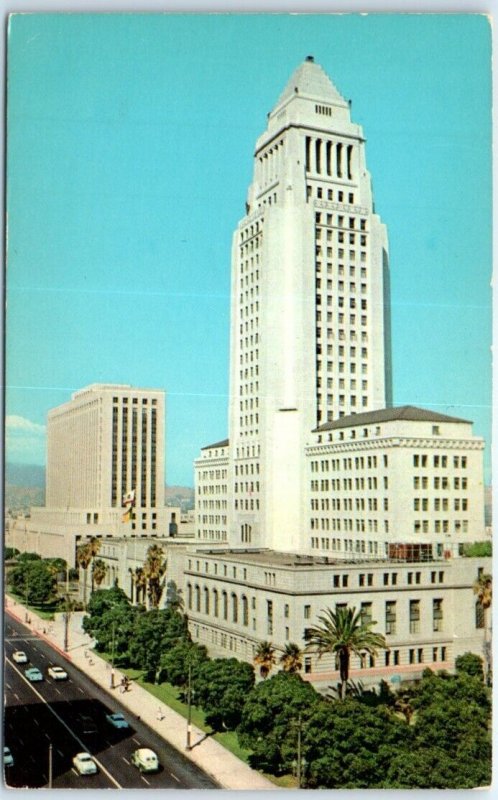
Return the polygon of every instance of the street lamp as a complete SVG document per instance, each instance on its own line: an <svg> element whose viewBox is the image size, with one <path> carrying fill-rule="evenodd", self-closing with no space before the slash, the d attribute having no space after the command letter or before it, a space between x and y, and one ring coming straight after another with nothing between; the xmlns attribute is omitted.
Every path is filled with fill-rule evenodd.
<svg viewBox="0 0 498 800"><path fill-rule="evenodd" d="M114 677L115 679L114 666L114 662L115 640L115 621L113 621L112 626L112 633L111 656L111 667L110 686L111 690L115 688Z"/></svg>
<svg viewBox="0 0 498 800"><path fill-rule="evenodd" d="M187 726L186 749L188 751L192 749L191 742L191 703L192 687L191 683L192 673L192 669L191 664L189 664L188 671L188 679L187 702Z"/></svg>

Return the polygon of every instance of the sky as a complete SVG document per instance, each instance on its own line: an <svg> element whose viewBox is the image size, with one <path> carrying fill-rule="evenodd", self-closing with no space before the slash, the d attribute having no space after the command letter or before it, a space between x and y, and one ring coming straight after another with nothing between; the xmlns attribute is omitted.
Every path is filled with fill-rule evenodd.
<svg viewBox="0 0 498 800"><path fill-rule="evenodd" d="M8 40L7 171L6 461L44 465L47 410L69 400L71 393L91 383L121 383L166 390L166 483L193 486L193 463L201 447L227 437L231 242L234 229L243 216L255 142L266 126L266 118L295 68L311 53L352 105L352 119L365 129L367 166L372 176L376 209L387 226L390 245L394 404L418 405L474 421L474 433L486 439L485 478L490 483L491 384L491 32L487 18L479 15L300 15L36 14L11 17Z"/></svg>

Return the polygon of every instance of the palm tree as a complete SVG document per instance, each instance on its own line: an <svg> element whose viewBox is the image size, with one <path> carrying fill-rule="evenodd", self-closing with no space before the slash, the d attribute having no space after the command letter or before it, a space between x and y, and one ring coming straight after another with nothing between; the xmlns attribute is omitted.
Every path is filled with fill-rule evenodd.
<svg viewBox="0 0 498 800"><path fill-rule="evenodd" d="M484 650L486 666L486 680L489 684L492 669L490 633L489 613L492 603L492 576L488 573L481 572L473 585L473 591L482 610L484 627Z"/></svg>
<svg viewBox="0 0 498 800"><path fill-rule="evenodd" d="M92 584L95 584L98 588L101 585L108 571L108 565L101 559L97 559L93 561L92 572Z"/></svg>
<svg viewBox="0 0 498 800"><path fill-rule="evenodd" d="M276 662L275 650L272 644L267 641L262 641L257 646L254 658L254 663L259 666L260 675L265 680Z"/></svg>
<svg viewBox="0 0 498 800"><path fill-rule="evenodd" d="M167 562L163 558L164 552L160 545L154 544L148 548L145 562L143 568L143 573L148 587L147 591L150 604L153 608L157 608L164 588L166 567Z"/></svg>
<svg viewBox="0 0 498 800"><path fill-rule="evenodd" d="M302 652L298 645L294 643L288 642L285 646L283 653L279 660L282 665L283 671L291 674L299 672L302 668Z"/></svg>
<svg viewBox="0 0 498 800"><path fill-rule="evenodd" d="M317 653L319 658L326 653L333 653L338 658L341 686L341 698L344 699L346 695L346 688L349 677L350 662L351 654L360 655L366 653L375 657L378 649L387 648L387 644L383 635L374 632L370 629L376 622L362 622L361 612L357 612L355 608L339 608L334 612L328 607L318 619L320 624L308 629L306 651L313 650Z"/></svg>
<svg viewBox="0 0 498 800"><path fill-rule="evenodd" d="M79 546L76 552L76 562L84 571L83 600L84 607L86 607L87 581L87 570L93 558L96 556L100 549L101 543L100 539L91 536L91 539L86 543ZM92 575L92 593L93 591L93 573Z"/></svg>

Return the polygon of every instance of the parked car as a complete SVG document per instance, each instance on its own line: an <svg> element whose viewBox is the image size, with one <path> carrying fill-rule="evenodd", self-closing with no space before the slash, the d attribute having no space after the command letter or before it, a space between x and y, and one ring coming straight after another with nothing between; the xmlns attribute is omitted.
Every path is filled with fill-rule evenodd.
<svg viewBox="0 0 498 800"><path fill-rule="evenodd" d="M121 712L117 712L110 714L106 715L106 719L108 723L109 723L114 727L118 729L124 729L129 728L129 724Z"/></svg>
<svg viewBox="0 0 498 800"><path fill-rule="evenodd" d="M43 681L44 679L43 675L39 669L35 667L32 667L25 670L25 676L30 682L34 682Z"/></svg>
<svg viewBox="0 0 498 800"><path fill-rule="evenodd" d="M158 758L154 751L148 748L140 748L133 752L131 759L131 763L138 768L140 772L156 772L159 768Z"/></svg>
<svg viewBox="0 0 498 800"><path fill-rule="evenodd" d="M4 747L4 767L10 767L14 765L14 760L11 752L9 747L5 746Z"/></svg>
<svg viewBox="0 0 498 800"><path fill-rule="evenodd" d="M69 677L67 673L62 667L53 665L48 668L48 675L55 680L65 680Z"/></svg>
<svg viewBox="0 0 498 800"><path fill-rule="evenodd" d="M86 752L81 752L76 755L73 759L73 765L77 772L81 775L88 775L97 773L97 766L94 760L90 754Z"/></svg>
<svg viewBox="0 0 498 800"><path fill-rule="evenodd" d="M21 664L28 663L28 658L25 652L24 651L17 650L16 652L15 650L12 657L15 663Z"/></svg>

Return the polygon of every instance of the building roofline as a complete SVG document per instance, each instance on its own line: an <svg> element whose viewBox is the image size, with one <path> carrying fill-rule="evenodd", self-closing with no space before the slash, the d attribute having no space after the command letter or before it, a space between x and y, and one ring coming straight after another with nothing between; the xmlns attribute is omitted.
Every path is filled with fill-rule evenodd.
<svg viewBox="0 0 498 800"><path fill-rule="evenodd" d="M201 448L201 451L222 447L226 447L229 443L229 439L228 438L221 441L205 446Z"/></svg>
<svg viewBox="0 0 498 800"><path fill-rule="evenodd" d="M349 427L353 427L380 422L397 421L401 420L408 421L443 422L467 424L472 424L472 421L447 415L413 406L408 405L398 407L386 408L355 414L348 415L323 424L314 429L313 432L322 432Z"/></svg>

